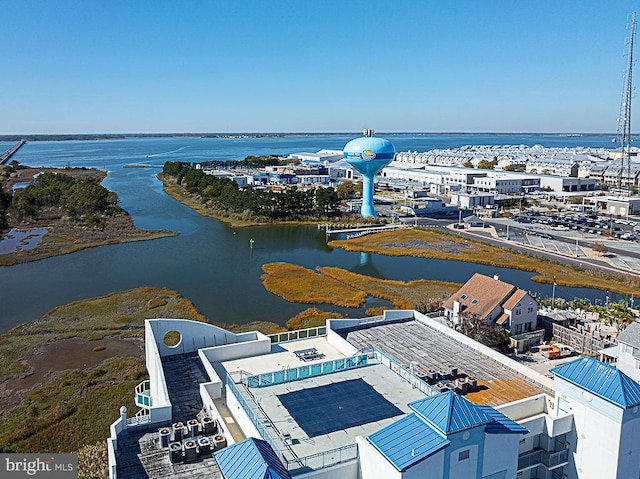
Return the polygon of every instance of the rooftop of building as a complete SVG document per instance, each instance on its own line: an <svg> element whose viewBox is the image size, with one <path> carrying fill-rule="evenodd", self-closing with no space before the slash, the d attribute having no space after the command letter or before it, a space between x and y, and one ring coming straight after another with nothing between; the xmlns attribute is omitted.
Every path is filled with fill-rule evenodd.
<svg viewBox="0 0 640 479"><path fill-rule="evenodd" d="M488 315L498 306L505 302L517 289L515 286L501 281L497 278L493 278L477 273L475 273L458 291L445 301L444 306L446 309L453 310L454 306L454 302L459 302L463 308L460 312L472 315L478 315L479 318L484 318Z"/></svg>
<svg viewBox="0 0 640 479"><path fill-rule="evenodd" d="M632 322L618 335L618 342L629 345L635 348L640 348L640 323Z"/></svg>
<svg viewBox="0 0 640 479"><path fill-rule="evenodd" d="M640 405L640 385L615 367L601 362L589 356L585 356L550 370L555 376L571 383L609 402L625 409Z"/></svg>
<svg viewBox="0 0 640 479"><path fill-rule="evenodd" d="M138 429L132 428L118 438L120 455L118 459L117 476L130 479L147 478L162 479L166 478L183 479L198 477L207 477L213 479L224 479L215 460L210 454L189 462L171 463L168 448L160 446L160 439L157 425L151 429ZM199 392L199 384L208 380L197 353L181 356L162 358L169 394L173 408L171 419L175 422L181 421L186 424L189 419L200 418L206 415Z"/></svg>
<svg viewBox="0 0 640 479"><path fill-rule="evenodd" d="M483 426L487 434L526 434L528 430L491 407L475 405L461 395L450 391L416 401L409 404L414 413L403 418L369 436L367 440L391 462L399 471L403 471L445 447L450 443L447 436L461 431Z"/></svg>
<svg viewBox="0 0 640 479"><path fill-rule="evenodd" d="M478 380L478 391L468 392L465 397L475 404L484 404L497 406L546 392L550 392L549 388L533 379L533 374L528 376L517 370L517 366L511 367L507 358L496 352L504 360L500 361L485 354L478 349L455 339L454 331L446 333L421 321L411 320L406 322L371 324L338 332L357 348L373 346L397 361L404 367L409 367L413 362L421 370L446 370L453 366L461 373L474 377Z"/></svg>
<svg viewBox="0 0 640 479"><path fill-rule="evenodd" d="M251 368L258 374L265 374L264 386L260 386L257 381L240 381L238 374L233 374L239 392L247 403L268 427L268 431L286 458L291 461L303 457L339 448L353 444L356 436L366 436L390 424L399 418L410 413L408 402L424 398L425 394L408 383L387 366L375 361L367 366L292 380L288 378L311 372L313 368L336 369L341 366L330 361L346 361L345 355L332 353L317 361L301 362L295 355L293 350L315 349L319 352L330 348L325 337L279 344L273 348L289 348L273 354L223 363L235 367L237 372Z"/></svg>

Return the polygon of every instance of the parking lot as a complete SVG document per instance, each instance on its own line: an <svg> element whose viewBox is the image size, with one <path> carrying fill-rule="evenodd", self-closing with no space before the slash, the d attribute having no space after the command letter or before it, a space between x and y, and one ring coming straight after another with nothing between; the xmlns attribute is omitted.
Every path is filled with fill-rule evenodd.
<svg viewBox="0 0 640 479"><path fill-rule="evenodd" d="M529 245L531 246L560 254L578 257L586 257L585 251L578 245L571 244L566 242L539 236L535 234L527 233L525 237Z"/></svg>

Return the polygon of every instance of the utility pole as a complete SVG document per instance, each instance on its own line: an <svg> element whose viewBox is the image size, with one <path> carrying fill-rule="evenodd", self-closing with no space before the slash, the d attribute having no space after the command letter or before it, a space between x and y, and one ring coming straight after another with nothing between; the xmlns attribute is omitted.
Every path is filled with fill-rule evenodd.
<svg viewBox="0 0 640 479"><path fill-rule="evenodd" d="M556 275L554 275L553 278L552 298L552 307L556 308L555 307L555 301L556 283Z"/></svg>
<svg viewBox="0 0 640 479"><path fill-rule="evenodd" d="M633 89L632 75L634 62L633 55L633 51L636 28L636 13L632 12L631 21L629 28L629 36L626 67L625 72L622 98L618 120L618 140L621 148L620 169L618 177L618 190L622 191L622 181L625 169L625 161L626 159L627 181L627 192L629 197L631 194L631 162L630 158L631 138L631 104Z"/></svg>

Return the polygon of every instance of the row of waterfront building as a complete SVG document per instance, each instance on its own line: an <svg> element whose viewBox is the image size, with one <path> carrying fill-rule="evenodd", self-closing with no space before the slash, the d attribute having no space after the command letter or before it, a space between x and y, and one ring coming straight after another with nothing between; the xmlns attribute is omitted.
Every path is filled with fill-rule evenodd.
<svg viewBox="0 0 640 479"><path fill-rule="evenodd" d="M593 191L599 186L628 188L640 185L640 165L635 151L630 161L621 159L618 152L597 148L546 148L539 146L527 147L521 146L469 146L456 149L434 150L422 153L408 151L396 153L394 160L381 171L382 179L400 181L409 185L432 188L432 193L445 194L456 191L501 194L527 193L540 190L554 192L584 192ZM321 150L315 153L304 152L291 154L284 160L291 160L291 165L268 167L258 172L241 174L216 168L203 167L207 173L232 178L242 187L265 185L334 185L340 181L357 179L359 175L350 164L344 160L343 152L338 150ZM492 169L477 168L483 161L492 162Z"/></svg>

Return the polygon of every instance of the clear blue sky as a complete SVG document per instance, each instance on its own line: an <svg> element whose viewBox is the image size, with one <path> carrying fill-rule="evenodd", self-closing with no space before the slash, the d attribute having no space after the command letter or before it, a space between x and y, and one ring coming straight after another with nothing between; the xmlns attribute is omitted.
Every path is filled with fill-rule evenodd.
<svg viewBox="0 0 640 479"><path fill-rule="evenodd" d="M2 23L0 51L3 67L0 76L0 134L44 133L179 132L353 132L368 127L387 132L615 132L622 92L629 15L640 3L626 0L436 1L263 0L195 1L0 0ZM640 98L634 97L634 118L640 123Z"/></svg>

